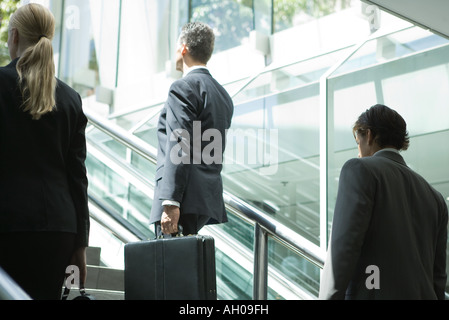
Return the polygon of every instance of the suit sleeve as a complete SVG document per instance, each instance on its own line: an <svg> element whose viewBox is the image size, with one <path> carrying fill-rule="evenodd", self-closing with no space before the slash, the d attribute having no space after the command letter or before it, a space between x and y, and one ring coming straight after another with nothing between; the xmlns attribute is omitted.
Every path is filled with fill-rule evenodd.
<svg viewBox="0 0 449 320"><path fill-rule="evenodd" d="M87 153L85 131L87 124L87 119L82 110L81 105L82 103L80 97L80 111L77 115L76 122L69 150L67 163L68 179L77 215L77 227L76 248L88 247L89 243L89 234L90 226L88 202L88 186L87 171L85 166L85 162Z"/></svg>
<svg viewBox="0 0 449 320"><path fill-rule="evenodd" d="M446 253L448 233L447 229L448 223L448 209L446 204L442 196L440 202L442 207L441 212L442 212L441 217L437 242L435 258L434 267L434 289L438 299L441 300L445 300L445 292L447 279L446 264Z"/></svg>
<svg viewBox="0 0 449 320"><path fill-rule="evenodd" d="M184 193L190 173L192 163L198 155L194 147L193 140L199 138L194 136L194 122L197 117L198 100L189 84L183 80L179 80L174 83L170 89L166 105L167 109L166 124L167 142L165 148L166 153L163 178L161 182L161 188L160 199L174 201L182 203Z"/></svg>
<svg viewBox="0 0 449 320"><path fill-rule="evenodd" d="M349 283L356 268L360 255L366 232L368 228L371 218L376 187L374 178L364 164L360 159L354 159L347 162L343 168L341 173L337 198L334 214L331 236L328 253L322 276L320 288L320 299L325 300L344 299Z"/></svg>

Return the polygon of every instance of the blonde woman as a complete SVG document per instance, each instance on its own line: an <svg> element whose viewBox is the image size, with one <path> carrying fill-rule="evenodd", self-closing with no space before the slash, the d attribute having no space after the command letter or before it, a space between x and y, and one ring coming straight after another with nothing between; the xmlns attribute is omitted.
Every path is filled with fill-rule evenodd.
<svg viewBox="0 0 449 320"><path fill-rule="evenodd" d="M85 161L86 154L85 131L87 120L82 110L81 97L68 86L55 78L52 42L55 30L55 21L51 11L37 4L29 4L19 8L10 20L8 45L12 62L7 66L0 69L0 266L35 300L53 300L60 299L66 269L70 264L80 267L81 281L86 281L86 265L85 250L88 245L89 223Z"/></svg>

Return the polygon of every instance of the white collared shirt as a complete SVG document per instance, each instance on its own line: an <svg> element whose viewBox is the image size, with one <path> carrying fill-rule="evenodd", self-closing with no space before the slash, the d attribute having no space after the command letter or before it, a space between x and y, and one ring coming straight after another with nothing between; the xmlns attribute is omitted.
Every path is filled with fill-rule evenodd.
<svg viewBox="0 0 449 320"><path fill-rule="evenodd" d="M180 208L180 203L176 201L168 200L164 200L166 201L163 201L162 205L165 206L175 206L179 208Z"/></svg>
<svg viewBox="0 0 449 320"><path fill-rule="evenodd" d="M382 149L375 153L375 155L381 152L386 152L386 151L390 152L394 152L398 154L400 154L400 151L394 148L385 148L383 149Z"/></svg>
<svg viewBox="0 0 449 320"><path fill-rule="evenodd" d="M193 66L189 68L184 72L183 77L187 76L189 73L195 70L201 69L205 69L208 70L207 66L197 65L199 66Z"/></svg>

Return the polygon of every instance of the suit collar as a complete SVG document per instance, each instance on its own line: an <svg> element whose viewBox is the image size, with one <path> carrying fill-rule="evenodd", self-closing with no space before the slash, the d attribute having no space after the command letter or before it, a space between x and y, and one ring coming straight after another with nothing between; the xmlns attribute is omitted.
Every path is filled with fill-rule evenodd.
<svg viewBox="0 0 449 320"><path fill-rule="evenodd" d="M399 152L388 150L381 150L374 155L374 157L382 157L387 158L398 163L402 165L407 166L405 161L403 157L401 156Z"/></svg>
<svg viewBox="0 0 449 320"><path fill-rule="evenodd" d="M199 68L195 68L191 70L187 71L189 72L185 74L184 77L186 77L192 74L203 74L210 75L210 74L209 70L205 67L201 67Z"/></svg>

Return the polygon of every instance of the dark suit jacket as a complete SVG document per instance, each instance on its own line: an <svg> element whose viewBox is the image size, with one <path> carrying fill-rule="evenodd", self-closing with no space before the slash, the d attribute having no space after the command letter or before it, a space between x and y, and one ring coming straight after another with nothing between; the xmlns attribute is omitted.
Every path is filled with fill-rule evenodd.
<svg viewBox="0 0 449 320"><path fill-rule="evenodd" d="M408 300L427 299L444 299L446 280L446 255L448 211L444 198L420 176L407 167L402 157L397 153L383 150L372 157L349 160L342 169L327 260L323 271L320 294L320 299L404 299ZM366 282L375 278L367 279L376 273L366 269L370 266L377 266L380 289L368 289Z"/></svg>
<svg viewBox="0 0 449 320"><path fill-rule="evenodd" d="M155 193L150 220L150 224L160 221L163 211L162 200L178 201L181 205L181 214L196 214L209 217L216 223L226 222L227 218L223 198L223 185L221 176L222 162L207 165L200 156L205 149L213 141L203 141L194 130L194 122L200 122L200 131L201 136L211 128L221 135L221 141L217 141L222 150L220 155L222 159L226 141L226 130L230 128L234 109L232 100L227 92L210 74L207 69L195 69L183 78L174 82L170 89L168 98L161 114L158 129L158 137L159 143ZM184 149L184 162L179 164L174 163L171 154L180 155L176 150ZM184 130L181 135L177 135L175 140L171 138L178 128ZM193 142L199 140L199 144Z"/></svg>
<svg viewBox="0 0 449 320"><path fill-rule="evenodd" d="M87 120L82 110L81 98L75 91L59 80L56 92L56 101L57 109L36 121L28 114L21 110L22 99L18 86L18 75L16 69L17 59L6 67L0 68L0 233L21 232L64 232L77 234L77 247L88 246L89 220L86 168L84 163L86 156L85 129Z"/></svg>

